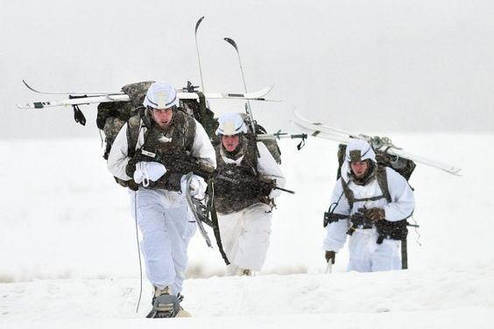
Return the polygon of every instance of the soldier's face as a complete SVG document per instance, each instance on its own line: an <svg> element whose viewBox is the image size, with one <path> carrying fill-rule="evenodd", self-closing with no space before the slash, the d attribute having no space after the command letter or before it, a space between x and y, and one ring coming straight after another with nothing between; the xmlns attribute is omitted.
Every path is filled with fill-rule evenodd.
<svg viewBox="0 0 494 329"><path fill-rule="evenodd" d="M152 115L154 120L161 128L165 128L169 126L171 122L173 114L173 112L171 108L167 108L169 109L153 109L152 111Z"/></svg>
<svg viewBox="0 0 494 329"><path fill-rule="evenodd" d="M228 136L224 135L221 138L222 144L225 149L229 152L233 152L237 147L239 144L239 135Z"/></svg>
<svg viewBox="0 0 494 329"><path fill-rule="evenodd" d="M355 161L350 163L350 165L355 177L359 178L363 177L366 173L368 169L369 165L367 161Z"/></svg>

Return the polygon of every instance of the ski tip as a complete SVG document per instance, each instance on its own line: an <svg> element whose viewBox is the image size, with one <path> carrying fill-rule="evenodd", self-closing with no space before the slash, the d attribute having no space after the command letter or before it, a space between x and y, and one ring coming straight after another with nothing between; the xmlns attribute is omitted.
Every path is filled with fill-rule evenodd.
<svg viewBox="0 0 494 329"><path fill-rule="evenodd" d="M232 46L238 51L238 48L236 42L232 39L228 37L224 37L223 39Z"/></svg>
<svg viewBox="0 0 494 329"><path fill-rule="evenodd" d="M23 80L22 78L22 83L23 83L25 87L34 92L37 92L37 90L36 90L29 85L24 78Z"/></svg>
<svg viewBox="0 0 494 329"><path fill-rule="evenodd" d="M461 172L462 169L460 168L453 167L449 169L445 169L445 171L455 176L456 176L460 177L463 176Z"/></svg>
<svg viewBox="0 0 494 329"><path fill-rule="evenodd" d="M264 96L268 94L274 89L275 85L276 84L271 84L270 86L266 87L259 92ZM265 98L263 97L258 97L261 98ZM262 100L266 100L268 99L264 99Z"/></svg>
<svg viewBox="0 0 494 329"><path fill-rule="evenodd" d="M206 16L201 16L203 17L200 17L196 23L195 28L195 33L197 33L199 26L205 17Z"/></svg>

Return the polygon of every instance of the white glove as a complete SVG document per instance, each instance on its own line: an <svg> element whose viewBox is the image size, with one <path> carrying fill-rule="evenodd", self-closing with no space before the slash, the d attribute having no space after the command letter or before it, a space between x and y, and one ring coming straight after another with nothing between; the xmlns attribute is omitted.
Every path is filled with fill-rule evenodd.
<svg viewBox="0 0 494 329"><path fill-rule="evenodd" d="M206 190L207 189L207 185L205 181L202 177L193 174L190 183L190 195L195 198L198 199L204 199ZM181 189L182 193L185 193L186 189L186 183L185 174L181 179Z"/></svg>
<svg viewBox="0 0 494 329"><path fill-rule="evenodd" d="M136 165L136 169L133 176L134 180L137 184L143 184L146 188L149 184L149 181L156 181L164 175L167 171L164 165L160 163L156 162L138 162Z"/></svg>

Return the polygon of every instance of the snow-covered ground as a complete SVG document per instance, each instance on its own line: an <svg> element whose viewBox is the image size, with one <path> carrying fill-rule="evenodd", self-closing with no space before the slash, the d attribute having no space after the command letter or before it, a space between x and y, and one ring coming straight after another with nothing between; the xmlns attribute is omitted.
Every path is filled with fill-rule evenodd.
<svg viewBox="0 0 494 329"><path fill-rule="evenodd" d="M2 189L0 201L0 328L124 328L173 326L177 328L193 327L210 328L298 328L303 326L314 328L491 328L494 324L494 256L492 243L494 200L492 169L494 135L440 134L403 134L394 136L394 142L412 152L449 162L463 168L463 177L457 177L419 165L410 182L416 190L417 207L414 218L421 226L418 232L411 231L409 238L409 270L366 274L345 272L347 252L337 254L337 263L332 274L324 274L322 214L326 209L336 173L336 143L311 138L304 149L297 151L293 141L282 141L283 167L288 179L287 187L296 190L297 194L281 196L274 218L271 244L264 271L252 278L225 277L218 250L208 249L198 233L189 247L190 264L184 292L186 299L182 305L194 315L192 319L148 320L142 319L149 307L151 289L145 279L143 297L139 313L134 313L139 291L139 277L135 225L131 218L126 192L114 183L101 156L98 139L0 141L0 185Z"/></svg>

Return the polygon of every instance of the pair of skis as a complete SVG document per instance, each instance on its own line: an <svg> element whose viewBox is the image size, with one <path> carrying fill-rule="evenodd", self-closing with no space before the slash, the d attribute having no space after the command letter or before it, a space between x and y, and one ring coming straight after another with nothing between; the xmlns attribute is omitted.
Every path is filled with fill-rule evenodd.
<svg viewBox="0 0 494 329"><path fill-rule="evenodd" d="M356 134L340 129L332 127L320 122L312 121L303 117L299 113L294 112L295 119L293 123L302 130L308 132L310 136L331 140L343 144L347 144L353 139L360 139L369 142L375 150L384 152L390 155L396 159L401 158L408 159L424 165L442 170L453 175L460 176L461 169L452 165L410 153L405 151L401 148L394 145L390 138L374 136L373 137L362 134Z"/></svg>
<svg viewBox="0 0 494 329"><path fill-rule="evenodd" d="M61 95L68 95L68 99L42 101L16 105L20 109L40 109L54 107L95 104L109 102L126 102L130 101L129 97L125 94L121 92L99 93L77 92L50 92L40 91L30 86L24 79L23 82L28 89L38 94ZM273 101L264 97L272 90L274 86L270 86L257 91L249 93L235 93L231 92L221 93L205 93L205 97L209 99L230 99L245 100L268 101ZM177 92L177 96L181 99L198 99L199 96L194 92L185 92L181 90Z"/></svg>
<svg viewBox="0 0 494 329"><path fill-rule="evenodd" d="M199 27L201 23L205 17L203 16L196 22L195 29L195 41L198 60L200 76L202 88L203 92L205 92L204 78L203 78L198 41L198 33ZM248 94L246 82L244 72L238 47L235 41L232 38L226 37L223 39L235 49L237 55L241 73L241 76L244 88L244 94ZM255 122L253 118L253 115L250 103L251 98L246 98L245 110L249 119L252 131L255 133Z"/></svg>
<svg viewBox="0 0 494 329"><path fill-rule="evenodd" d="M301 141L297 147L300 150L305 144L306 134L290 134L279 131L273 134L256 134L256 122L254 118L250 101L259 99L245 98L245 110L248 118L247 123L250 127L251 131L255 134L257 141L274 140L279 140L283 138L297 139L301 139ZM239 49L237 44L231 37L224 37L223 40L233 47L237 55L245 96L250 94L247 90L247 86ZM199 27L205 17L203 16L196 22L195 29L195 42L198 60L201 83L203 92L205 92L204 78L203 77L200 56L198 41L198 33Z"/></svg>
<svg viewBox="0 0 494 329"><path fill-rule="evenodd" d="M68 99L56 100L49 100L16 105L20 109L40 109L52 107L74 106L111 102L128 102L129 98L125 93L121 92L49 92L37 90L31 86L23 79L24 85L30 90L38 94L51 95L68 95ZM204 18L204 15L196 22L195 29L195 40L198 58L200 75L203 94L208 99L230 99L243 100L247 101L246 106L246 111L254 129L254 124L250 101L276 101L264 97L273 89L274 85L252 92L247 92L245 78L238 48L234 40L230 38L223 39L233 46L237 54L240 66L244 88L244 92L206 92L205 89L197 37L199 27ZM192 91L180 89L176 91L179 99L199 99L198 93Z"/></svg>

